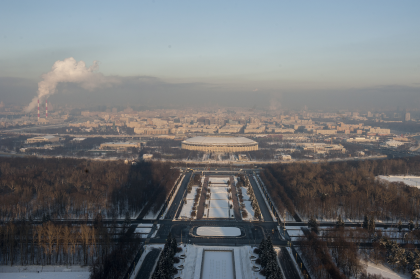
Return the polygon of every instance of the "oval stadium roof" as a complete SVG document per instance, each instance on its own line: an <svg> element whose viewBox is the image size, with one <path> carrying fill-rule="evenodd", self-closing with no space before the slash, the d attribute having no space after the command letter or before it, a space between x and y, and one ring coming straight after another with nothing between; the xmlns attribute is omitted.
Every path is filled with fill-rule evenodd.
<svg viewBox="0 0 420 279"><path fill-rule="evenodd" d="M182 142L187 144L202 145L219 145L217 146L224 145L252 145L258 143L250 139L243 137L226 137L220 136L222 137L212 136L208 137L202 136L197 136L199 137L195 137L187 139L186 140Z"/></svg>

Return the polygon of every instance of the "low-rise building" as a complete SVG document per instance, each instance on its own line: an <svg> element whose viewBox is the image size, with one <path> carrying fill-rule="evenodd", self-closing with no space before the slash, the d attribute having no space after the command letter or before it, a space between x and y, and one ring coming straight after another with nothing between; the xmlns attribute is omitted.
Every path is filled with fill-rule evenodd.
<svg viewBox="0 0 420 279"><path fill-rule="evenodd" d="M139 142L109 142L101 144L99 149L125 149L125 150L129 148L139 148L141 147L141 143Z"/></svg>
<svg viewBox="0 0 420 279"><path fill-rule="evenodd" d="M30 138L27 139L27 143L32 143L49 142L58 142L60 138L52 135L47 135L45 136L41 136Z"/></svg>
<svg viewBox="0 0 420 279"><path fill-rule="evenodd" d="M149 160L153 158L153 154L143 154L142 158L144 159L142 160Z"/></svg>

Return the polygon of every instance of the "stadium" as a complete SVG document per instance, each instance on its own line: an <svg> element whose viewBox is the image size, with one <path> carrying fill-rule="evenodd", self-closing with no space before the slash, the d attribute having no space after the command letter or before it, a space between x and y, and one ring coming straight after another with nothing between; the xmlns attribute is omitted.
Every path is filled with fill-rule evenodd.
<svg viewBox="0 0 420 279"><path fill-rule="evenodd" d="M207 152L236 152L253 151L258 150L258 143L250 139L243 137L227 137L219 136L221 137L213 136L206 137L202 136L185 139L182 143L182 149L193 150Z"/></svg>

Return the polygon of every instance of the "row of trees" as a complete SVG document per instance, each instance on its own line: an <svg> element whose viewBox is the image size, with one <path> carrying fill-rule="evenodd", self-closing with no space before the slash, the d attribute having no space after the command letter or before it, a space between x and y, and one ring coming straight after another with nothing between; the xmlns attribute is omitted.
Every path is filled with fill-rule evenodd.
<svg viewBox="0 0 420 279"><path fill-rule="evenodd" d="M247 176L241 175L240 180L236 185L238 198L239 198L240 206L242 211L242 215L245 219L247 216L246 206L245 206L241 187L245 187L247 190L247 195L249 196L251 203L251 205L254 211L254 218L257 219L261 218L261 211L257 200L255 196L254 192Z"/></svg>
<svg viewBox="0 0 420 279"><path fill-rule="evenodd" d="M277 261L277 255L275 251L270 237L268 236L269 237L263 239L260 244L259 249L255 252L258 252L259 256L258 262L260 263L263 269L261 273L266 276L267 279L279 279L283 278L282 273Z"/></svg>
<svg viewBox="0 0 420 279"><path fill-rule="evenodd" d="M129 266L141 248L141 243L140 239L132 234L128 235L122 234L118 242L114 246L112 250L108 251L108 253L104 253L94 261L90 268L91 270L90 279L100 279L105 278L120 279L125 277L123 276L127 273Z"/></svg>
<svg viewBox="0 0 420 279"><path fill-rule="evenodd" d="M387 221L404 220L402 221L418 220L420 216L420 189L396 183L387 184L377 180L376 175L401 174L420 174L420 157L413 157L405 159L391 160L361 161L317 164L310 163L278 164L270 166L259 174L280 211L286 208L297 220L299 216L295 214L296 210L302 218L307 219L312 213L319 219L336 219L340 213L344 219L357 220L362 220L364 215L373 216L376 220Z"/></svg>
<svg viewBox="0 0 420 279"><path fill-rule="evenodd" d="M315 278L328 278L332 274L338 274L333 270L337 269L344 277L377 278L381 278L374 275L368 274L365 269L365 265L361 260L386 263L401 272L409 272L413 278L418 278L416 273L420 273L420 252L411 244L403 244L405 247L401 246L400 242L389 239L386 234L371 227L371 219L367 218L365 228L345 228L341 218L338 218L335 228L324 230L318 233L318 224L315 218L311 217L308 222L308 225L311 230L299 244L302 254L305 259L309 269ZM372 243L372 248L367 248L361 249L360 243ZM410 234L417 231L414 227Z"/></svg>
<svg viewBox="0 0 420 279"><path fill-rule="evenodd" d="M38 265L61 264L69 265L76 264L86 265L94 263L94 259L101 258L112 250L113 246L113 238L116 232L116 228L110 228L104 227L98 218L93 226L85 225L54 224L53 222L49 221L39 225L35 225L28 221L23 219L20 223L8 222L0 226L0 259L1 264L10 265L18 264L25 265Z"/></svg>
<svg viewBox="0 0 420 279"><path fill-rule="evenodd" d="M328 247L326 242L319 239L315 232L310 232L304 240L300 242L299 248L301 252L301 255L305 262L306 267L314 279L337 279L346 278L343 273L339 270L330 254Z"/></svg>
<svg viewBox="0 0 420 279"><path fill-rule="evenodd" d="M173 278L173 275L177 273L177 269L174 266L174 257L177 252L178 246L177 248L177 243L176 239L170 233L167 238L166 242L159 258L157 265L151 279L169 279Z"/></svg>
<svg viewBox="0 0 420 279"><path fill-rule="evenodd" d="M201 179L201 175L199 174L193 174L193 176L190 180L187 186L187 192L188 194L191 193L193 185L197 185L199 188L196 189L196 192L194 198L194 202L191 213L191 217L195 217L197 214L197 209L200 198L200 195L202 190L203 189L199 187L202 187ZM184 198L184 204L188 204L186 203L188 202L186 198Z"/></svg>
<svg viewBox="0 0 420 279"><path fill-rule="evenodd" d="M151 208L156 212L164 202L179 174L179 170L171 168L169 164L157 162L143 162L136 165L128 165L121 161L91 161L87 160L55 158L48 159L32 158L0 158L0 220L4 221L23 218L41 219L45 215L47 219L88 218L94 218L97 212L101 212L104 217L112 217L123 216L128 211L133 215L141 210L147 203L151 203Z"/></svg>
<svg viewBox="0 0 420 279"><path fill-rule="evenodd" d="M375 239L372 257L376 262L380 261L388 263L393 269L397 269L397 271L409 272L413 278L420 278L420 252L416 249L406 249L396 242L386 237L382 237Z"/></svg>

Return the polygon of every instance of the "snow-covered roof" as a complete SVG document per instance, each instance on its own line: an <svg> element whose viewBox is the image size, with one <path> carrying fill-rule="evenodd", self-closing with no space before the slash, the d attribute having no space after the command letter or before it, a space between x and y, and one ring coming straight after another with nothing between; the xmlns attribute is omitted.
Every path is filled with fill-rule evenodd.
<svg viewBox="0 0 420 279"><path fill-rule="evenodd" d="M47 135L45 136L39 136L31 138L29 139L42 139L46 140L53 139L57 136L51 135Z"/></svg>
<svg viewBox="0 0 420 279"><path fill-rule="evenodd" d="M213 136L209 137L199 136L187 139L183 142L184 144L205 145L223 145L227 146L232 145L253 145L258 143L250 139L243 137L221 137Z"/></svg>

